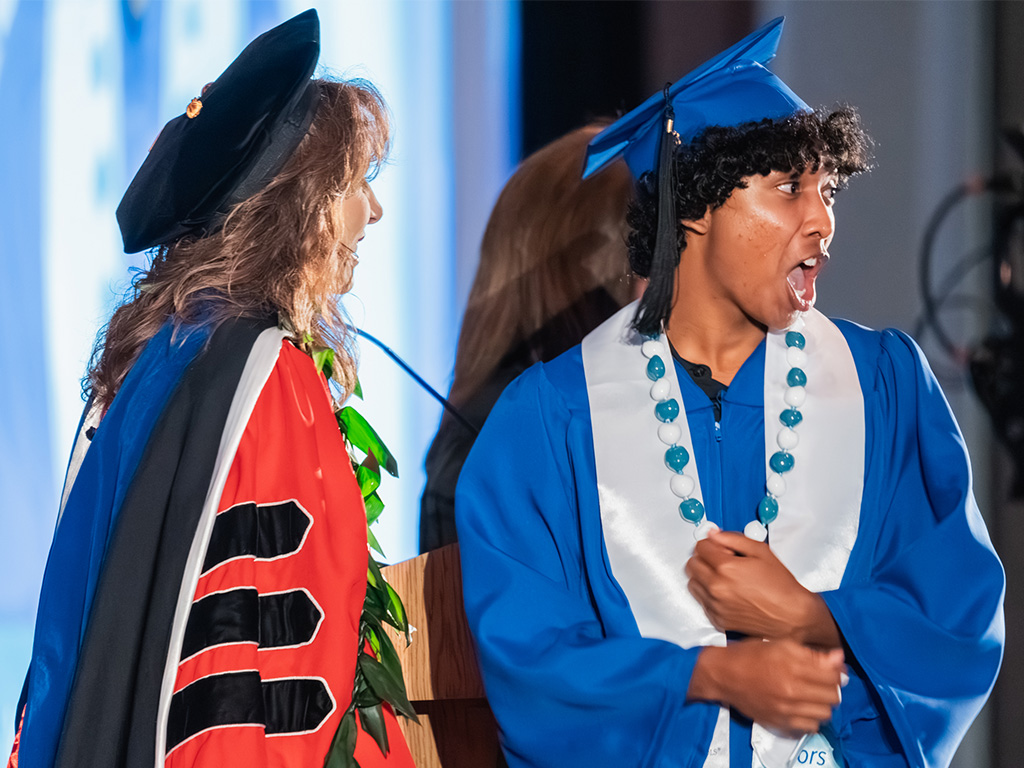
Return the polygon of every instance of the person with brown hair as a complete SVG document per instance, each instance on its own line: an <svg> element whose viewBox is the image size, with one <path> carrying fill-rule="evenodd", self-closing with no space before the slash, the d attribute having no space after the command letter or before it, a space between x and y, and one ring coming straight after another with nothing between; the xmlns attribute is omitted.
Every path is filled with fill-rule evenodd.
<svg viewBox="0 0 1024 768"><path fill-rule="evenodd" d="M311 79L319 54L319 20L310 10L258 37L161 132L116 212L127 252L152 249L152 261L101 335L84 384L88 401L73 451L40 598L34 643L10 766L301 766L322 765L413 765L391 708L363 682L384 667L365 650L382 651L364 621L368 560L365 510L333 407L355 388L355 366L337 296L350 288L363 231L383 214L368 182L386 156L390 142L388 109L372 84Z"/></svg>
<svg viewBox="0 0 1024 768"><path fill-rule="evenodd" d="M505 387L535 362L547 362L578 343L586 334L634 298L636 280L628 274L626 212L632 192L632 180L624 163L616 163L592 179L582 180L579 176L588 143L606 124L596 122L566 134L526 158L507 182L493 209L482 240L478 270L469 297L458 344L450 399L471 424L480 427ZM427 480L421 502L419 551L424 552L455 542L454 495L459 472L473 444L476 434L446 412L426 458Z"/></svg>

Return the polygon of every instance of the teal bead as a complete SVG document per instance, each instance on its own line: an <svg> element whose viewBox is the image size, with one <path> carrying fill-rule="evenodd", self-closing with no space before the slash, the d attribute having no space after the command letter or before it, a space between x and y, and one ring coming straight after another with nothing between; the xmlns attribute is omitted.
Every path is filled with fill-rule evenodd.
<svg viewBox="0 0 1024 768"><path fill-rule="evenodd" d="M699 524L704 516L704 508L701 502L693 498L689 498L680 503L679 508L680 514L683 519L694 524Z"/></svg>
<svg viewBox="0 0 1024 768"><path fill-rule="evenodd" d="M784 451L778 451L771 456L769 463L770 468L774 471L781 474L789 471L793 468L795 461L793 455Z"/></svg>
<svg viewBox="0 0 1024 768"><path fill-rule="evenodd" d="M647 366L647 375L650 380L656 381L664 376L666 370L665 365L660 356L654 355L649 360Z"/></svg>
<svg viewBox="0 0 1024 768"><path fill-rule="evenodd" d="M779 512L779 506L777 500L771 497L766 495L761 500L758 506L758 517L762 524L767 525L774 521L777 517Z"/></svg>
<svg viewBox="0 0 1024 768"><path fill-rule="evenodd" d="M688 463L690 458L688 453L684 447L676 445L668 449L665 454L665 460L667 467L677 473L681 473Z"/></svg>
<svg viewBox="0 0 1024 768"><path fill-rule="evenodd" d="M804 349L806 342L805 337L801 333L794 331L790 331L786 333L785 340L787 347L795 347L800 349Z"/></svg>
<svg viewBox="0 0 1024 768"><path fill-rule="evenodd" d="M790 408L780 413L779 419L782 424L791 428L801 423L803 417L801 412L795 408Z"/></svg>
<svg viewBox="0 0 1024 768"><path fill-rule="evenodd" d="M655 406L655 414L657 419L662 422L672 422L679 414L679 403L673 398L659 403Z"/></svg>
<svg viewBox="0 0 1024 768"><path fill-rule="evenodd" d="M807 378L805 373L800 367L795 367L790 369L787 375L787 384L792 387L801 386L805 386L807 382Z"/></svg>

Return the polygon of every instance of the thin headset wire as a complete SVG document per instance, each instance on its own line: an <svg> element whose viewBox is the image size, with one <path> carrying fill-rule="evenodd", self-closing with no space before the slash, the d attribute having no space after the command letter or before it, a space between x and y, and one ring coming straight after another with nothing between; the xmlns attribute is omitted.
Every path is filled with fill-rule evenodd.
<svg viewBox="0 0 1024 768"><path fill-rule="evenodd" d="M479 429L466 419L451 402L441 395L395 352L374 336L360 328L353 328L356 334L370 342L379 348L412 378L416 383L436 400L463 426L475 436L479 434Z"/></svg>

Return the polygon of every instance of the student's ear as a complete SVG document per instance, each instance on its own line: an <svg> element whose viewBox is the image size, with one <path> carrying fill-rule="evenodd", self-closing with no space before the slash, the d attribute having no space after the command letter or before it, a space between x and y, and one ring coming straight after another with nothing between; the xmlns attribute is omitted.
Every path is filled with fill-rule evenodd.
<svg viewBox="0 0 1024 768"><path fill-rule="evenodd" d="M711 213L710 205L700 219L685 219L680 222L686 231L699 235L706 235L710 227Z"/></svg>

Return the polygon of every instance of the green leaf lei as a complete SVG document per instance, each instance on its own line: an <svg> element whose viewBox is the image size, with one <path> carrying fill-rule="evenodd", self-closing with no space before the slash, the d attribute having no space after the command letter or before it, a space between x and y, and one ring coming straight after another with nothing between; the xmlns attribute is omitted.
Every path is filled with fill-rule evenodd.
<svg viewBox="0 0 1024 768"><path fill-rule="evenodd" d="M402 600L381 574L380 566L371 553L368 559L366 595L359 623L358 653L351 703L343 715L324 761L324 768L360 768L354 756L358 729L356 722L357 715L364 731L373 738L384 755L390 752L383 711L385 701L396 712L418 722L416 714L408 699L400 662L395 648L383 625L389 625L404 635L406 644L411 641L410 628ZM379 517L385 506L377 493L381 478L381 468L394 477L398 477L397 461L369 423L349 405L336 411L337 422L346 444L366 510L368 543L377 553L384 554L370 527ZM309 353L318 371L330 379L333 366L334 350L314 347ZM309 349L313 340L306 334L302 344ZM361 388L357 382L354 394L362 398ZM359 451L366 457L361 462L356 459Z"/></svg>

